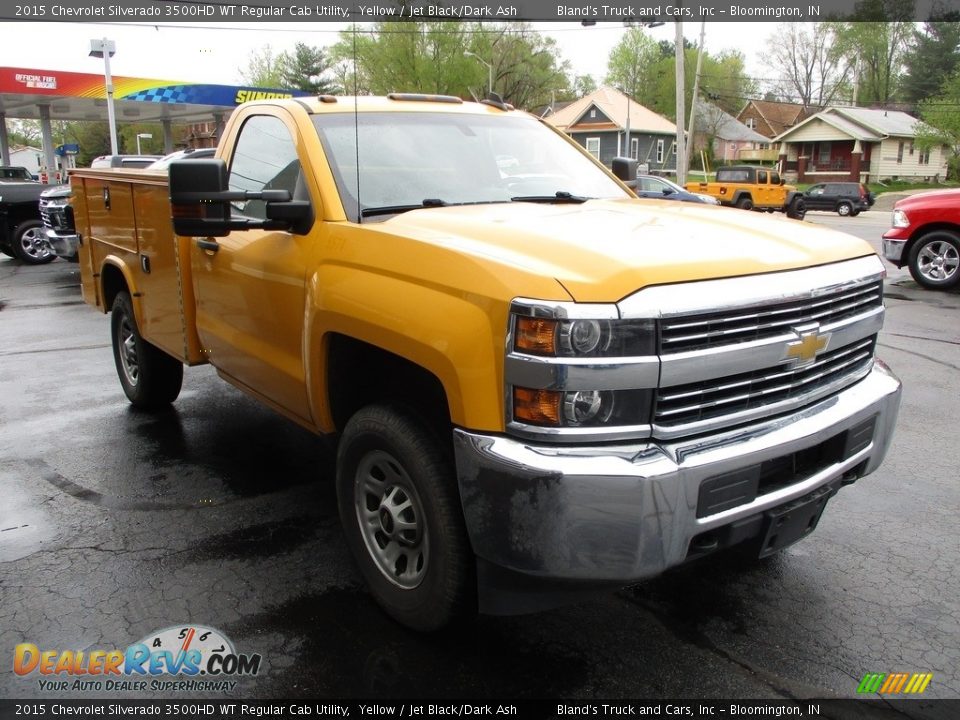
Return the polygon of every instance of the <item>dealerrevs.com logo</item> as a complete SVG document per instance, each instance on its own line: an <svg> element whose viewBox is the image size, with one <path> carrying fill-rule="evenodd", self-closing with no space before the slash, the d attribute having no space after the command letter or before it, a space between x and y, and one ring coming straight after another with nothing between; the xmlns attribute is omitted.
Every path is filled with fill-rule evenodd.
<svg viewBox="0 0 960 720"><path fill-rule="evenodd" d="M14 671L19 677L37 677L40 690L55 691L77 690L82 691L220 691L233 690L237 684L235 677L256 675L260 670L261 658L260 654L238 654L230 640L218 630L205 626L185 624L169 627L148 635L125 649L66 650L42 649L32 643L20 643L14 649Z"/></svg>

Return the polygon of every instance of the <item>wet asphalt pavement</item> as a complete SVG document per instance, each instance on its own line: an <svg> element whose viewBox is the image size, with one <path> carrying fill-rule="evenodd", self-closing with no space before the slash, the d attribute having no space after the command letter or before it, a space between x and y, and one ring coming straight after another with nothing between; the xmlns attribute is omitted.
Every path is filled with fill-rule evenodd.
<svg viewBox="0 0 960 720"><path fill-rule="evenodd" d="M960 543L958 533L960 444L955 442L960 392L960 294L926 293L895 270L887 287L888 315L880 353L906 384L899 426L885 466L832 499L814 536L763 562L711 559L587 603L520 618L483 617L464 627L428 637L408 632L382 615L363 588L341 536L333 487L332 447L221 382L209 368L187 369L182 395L169 412L148 415L130 409L117 381L109 341L108 318L81 303L78 266L60 261L36 268L2 257L0 269L0 698L78 696L40 691L36 677L20 678L11 671L13 645L27 641L51 649L123 648L153 631L187 622L221 629L241 652L263 655L261 674L240 680L236 697L659 698L850 698L866 672L933 672L925 698L960 698ZM886 213L847 220L845 228L876 240ZM814 222L837 225L838 218L810 216Z"/></svg>

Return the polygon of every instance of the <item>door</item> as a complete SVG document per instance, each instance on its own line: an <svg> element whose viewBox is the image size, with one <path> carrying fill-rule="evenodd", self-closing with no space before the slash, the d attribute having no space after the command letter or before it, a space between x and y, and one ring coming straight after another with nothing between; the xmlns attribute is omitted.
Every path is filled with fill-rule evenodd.
<svg viewBox="0 0 960 720"><path fill-rule="evenodd" d="M808 210L817 210L828 209L832 210L831 202L824 199L826 187L826 184L818 184L810 187L805 194L805 202Z"/></svg>
<svg viewBox="0 0 960 720"><path fill-rule="evenodd" d="M285 231L243 230L221 238L195 239L205 245L193 247L193 266L197 288L197 328L206 357L221 372L297 416L309 421L303 349L303 327L305 312L305 275L311 235L295 235ZM244 120L230 158L229 181L230 190L288 189L294 199L310 200L297 147L296 127L291 118L252 114ZM260 199L232 203L232 214L238 218L264 219L266 206Z"/></svg>

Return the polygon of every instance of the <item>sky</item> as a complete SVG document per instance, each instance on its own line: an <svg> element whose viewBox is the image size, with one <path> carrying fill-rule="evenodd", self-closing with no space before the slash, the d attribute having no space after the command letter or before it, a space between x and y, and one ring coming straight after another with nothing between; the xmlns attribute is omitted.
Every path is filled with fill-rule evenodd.
<svg viewBox="0 0 960 720"><path fill-rule="evenodd" d="M94 73L103 73L103 61L88 56L90 39L106 37L116 41L117 50L110 68L117 75L214 84L241 84L240 70L246 67L250 53L268 44L276 53L290 48L298 41L311 45L327 46L335 42L345 23L271 23L235 23L225 27L211 23L170 26L161 25L138 26L124 23L101 24L87 23L0 23L0 66ZM593 27L583 27L578 23L555 23L534 23L535 28L554 38L575 75L591 74L599 84L605 75L608 53L626 31L619 23L599 23ZM738 49L746 55L748 72L755 74L764 70L757 56L776 24L716 22L707 24L705 45L708 51L715 54L725 49ZM656 40L673 40L675 31L672 23L646 30ZM696 42L699 35L699 23L686 23L683 30L687 39Z"/></svg>

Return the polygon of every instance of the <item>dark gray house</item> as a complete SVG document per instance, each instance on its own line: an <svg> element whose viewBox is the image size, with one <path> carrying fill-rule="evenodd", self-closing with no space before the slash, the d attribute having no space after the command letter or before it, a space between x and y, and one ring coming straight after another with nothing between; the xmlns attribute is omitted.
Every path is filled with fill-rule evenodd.
<svg viewBox="0 0 960 720"><path fill-rule="evenodd" d="M648 172L674 173L676 169L675 145L676 127L673 122L635 102L614 88L603 87L548 116L546 120L568 134L608 167L615 156L632 157L648 167Z"/></svg>

